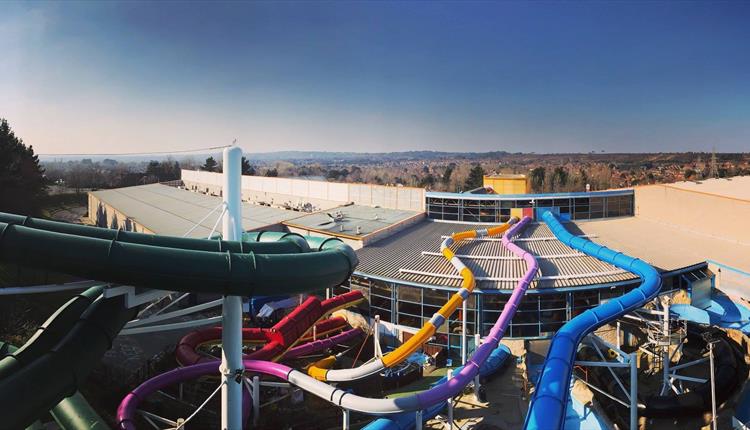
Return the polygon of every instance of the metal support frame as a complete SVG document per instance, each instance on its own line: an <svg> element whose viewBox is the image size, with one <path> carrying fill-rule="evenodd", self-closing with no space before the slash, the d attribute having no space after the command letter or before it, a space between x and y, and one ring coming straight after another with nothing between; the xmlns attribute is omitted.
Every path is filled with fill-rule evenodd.
<svg viewBox="0 0 750 430"><path fill-rule="evenodd" d="M350 410L346 409L343 409L342 412L343 413L342 420L342 430L349 430L350 428Z"/></svg>
<svg viewBox="0 0 750 430"><path fill-rule="evenodd" d="M260 379L257 375L252 378L252 393L253 419L252 417L254 427L258 427L260 408Z"/></svg>
<svg viewBox="0 0 750 430"><path fill-rule="evenodd" d="M375 315L373 328L374 356L376 358L381 358L383 354L380 343L380 315Z"/></svg>
<svg viewBox="0 0 750 430"><path fill-rule="evenodd" d="M715 380L714 353L713 354L715 341L711 341L709 344L710 371L711 390L712 412L712 429L717 430L717 424L718 426L717 418L716 403Z"/></svg>
<svg viewBox="0 0 750 430"><path fill-rule="evenodd" d="M480 377L478 373L474 378L474 392L475 398L477 402L480 402ZM474 338L475 348L475 352L477 348L478 349L481 343L481 337L479 333L475 333Z"/></svg>
<svg viewBox="0 0 750 430"><path fill-rule="evenodd" d="M613 394L608 392L577 376L576 378L593 390L607 397L629 409L630 413L629 426L630 430L638 430L638 402L637 391L638 393L637 357L636 353L625 354L620 348L605 341L594 334L590 334L585 339L595 350L601 361L576 361L575 365L579 366L594 367L606 367L620 388L624 396L624 400ZM627 390L618 376L613 370L613 368L629 368L630 379L629 390ZM608 361L602 352L600 346L613 350L617 355L617 361Z"/></svg>
<svg viewBox="0 0 750 430"><path fill-rule="evenodd" d="M461 360L463 366L466 362L467 352L467 341L466 337L467 333L467 321L468 308L467 306L468 298L463 301L462 310L462 319L461 342Z"/></svg>
<svg viewBox="0 0 750 430"><path fill-rule="evenodd" d="M454 422L454 402L452 397L447 400L447 418L448 430L452 430ZM452 377L452 369L448 369L446 377L449 381Z"/></svg>
<svg viewBox="0 0 750 430"><path fill-rule="evenodd" d="M221 428L225 430L242 429L242 374L244 370L242 359L242 298L238 296L224 296L223 300L222 337L222 360L220 368L222 384L221 389ZM225 207L225 212L222 222L222 235L225 240L240 240L242 232L241 177L241 166L242 150L238 147L224 148L223 155L223 190L222 194Z"/></svg>
<svg viewBox="0 0 750 430"><path fill-rule="evenodd" d="M662 389L661 387L660 395L665 395L670 389L673 389L671 381L669 377L669 369L671 358L669 351L669 344L667 344L662 352L663 356L663 363L662 361L663 373ZM666 299L662 301L663 303L663 324L662 329L664 335L669 336L669 300Z"/></svg>

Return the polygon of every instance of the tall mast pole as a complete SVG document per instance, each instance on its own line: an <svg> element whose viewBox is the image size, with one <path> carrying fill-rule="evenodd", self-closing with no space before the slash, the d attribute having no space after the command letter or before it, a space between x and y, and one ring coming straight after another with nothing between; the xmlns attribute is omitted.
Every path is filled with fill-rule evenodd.
<svg viewBox="0 0 750 430"><path fill-rule="evenodd" d="M238 430L242 428L242 374L244 370L242 358L242 298L238 296L224 296L223 301L222 333L221 392L221 425L224 430ZM223 239L234 241L241 240L242 228L241 185L241 168L242 150L238 147L231 147L223 149L223 200L226 210L223 220Z"/></svg>

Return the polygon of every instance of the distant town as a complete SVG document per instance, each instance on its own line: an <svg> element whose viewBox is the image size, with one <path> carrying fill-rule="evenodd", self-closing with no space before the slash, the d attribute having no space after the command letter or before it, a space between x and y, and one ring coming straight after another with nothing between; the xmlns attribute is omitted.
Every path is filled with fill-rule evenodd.
<svg viewBox="0 0 750 430"><path fill-rule="evenodd" d="M725 178L750 174L750 153L730 153L694 152L639 154L588 153L574 154L547 154L498 152L480 153L454 153L423 151L370 154L327 152L294 152L248 154L243 164L243 174L273 177L297 177L342 182L382 184L418 187L433 191L462 192L481 186L484 173L527 174L532 192L562 192L596 190L685 181L698 181L709 178ZM108 158L41 157L41 163L50 182L74 189L112 188L178 180L181 168L221 172L221 157L215 154L189 156L151 159L142 157Z"/></svg>

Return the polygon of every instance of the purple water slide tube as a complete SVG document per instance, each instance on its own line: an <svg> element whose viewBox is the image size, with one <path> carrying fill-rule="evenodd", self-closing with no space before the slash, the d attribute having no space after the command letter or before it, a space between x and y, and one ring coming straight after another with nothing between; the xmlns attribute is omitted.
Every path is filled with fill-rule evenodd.
<svg viewBox="0 0 750 430"><path fill-rule="evenodd" d="M508 230L502 240L503 245L526 262L528 270L518 282L509 300L504 307L500 316L481 345L476 349L461 371L444 383L416 395L392 399L372 399L358 396L336 388L282 364L267 361L245 360L244 364L246 371L274 376L289 382L338 406L355 411L377 415L422 410L456 395L478 374L481 365L498 345L525 293L538 271L538 264L533 255L523 250L511 241L531 220L528 216ZM131 430L135 428L133 420L135 409L140 400L162 387L175 384L201 376L218 372L218 362L212 362L172 370L145 382L130 393L121 403L117 413L118 422L121 429Z"/></svg>
<svg viewBox="0 0 750 430"><path fill-rule="evenodd" d="M524 275L518 282L510 298L504 307L500 316L491 329L484 341L475 351L459 373L445 383L415 395L422 408L426 408L456 395L479 373L481 365L497 347L517 309L529 285L533 280L538 270L538 264L533 255L522 249L512 242L512 238L521 232L530 221L531 217L525 217L519 222L512 226L502 238L502 245L526 262L527 269Z"/></svg>
<svg viewBox="0 0 750 430"><path fill-rule="evenodd" d="M153 393L166 387L175 385L209 375L218 374L220 359L215 361L209 362L173 369L146 381L132 391L123 399L118 408L117 413L118 428L132 430L136 428L134 420L136 409L139 403ZM322 350L345 343L362 335L362 331L358 328L353 328L328 338L309 342L295 347L286 352L284 359L292 359L315 353ZM266 365L272 362L249 360L244 360L246 370L267 374L286 380L286 376L292 369L286 366L278 367L270 367ZM249 396L243 396L243 416L245 420L249 414Z"/></svg>

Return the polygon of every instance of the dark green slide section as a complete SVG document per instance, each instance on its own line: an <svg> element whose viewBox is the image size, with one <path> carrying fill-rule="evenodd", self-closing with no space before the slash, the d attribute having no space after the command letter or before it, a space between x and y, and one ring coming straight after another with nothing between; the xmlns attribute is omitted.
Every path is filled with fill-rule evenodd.
<svg viewBox="0 0 750 430"><path fill-rule="evenodd" d="M64 399L49 411L54 420L62 429L69 430L108 430L110 429L81 394L77 392L74 394ZM12 354L16 352L17 348L10 344L0 341L0 358L4 356ZM40 422L36 422L26 428L29 430L45 428Z"/></svg>
<svg viewBox="0 0 750 430"><path fill-rule="evenodd" d="M243 295L291 294L322 289L344 283L359 262L350 246L335 238L315 238L277 232L245 233L239 242L157 236L63 223L0 213L0 260L105 282L165 290ZM101 287L94 287L72 298L46 321L25 345L0 359L0 413L3 428L25 428L48 410L64 429L105 428L98 416L75 412L85 409L86 401L76 392L127 321L136 316L136 309L126 309L123 297L103 298Z"/></svg>
<svg viewBox="0 0 750 430"><path fill-rule="evenodd" d="M23 428L33 423L41 414L54 408L64 399L75 394L104 353L110 348L113 339L126 323L136 315L136 309L127 309L121 296L110 298L101 297L99 288L93 288L73 298L51 316L25 345L0 360L0 413L3 428ZM71 406L67 403L67 408L54 412L63 417ZM78 417L69 422L80 422L85 417ZM96 423L104 424L93 416Z"/></svg>
<svg viewBox="0 0 750 430"><path fill-rule="evenodd" d="M0 212L0 223L13 224L40 230L101 239L114 240L120 242L192 250L204 251L246 253L251 252L263 254L277 254L301 252L309 252L309 246L302 236L291 233L285 233L283 237L273 241L263 240L257 240L238 242L189 238L157 235L109 229L47 220Z"/></svg>
<svg viewBox="0 0 750 430"><path fill-rule="evenodd" d="M246 242L225 242L226 250L218 251L150 245L120 240L114 230L85 227L88 236L60 232L69 229L71 225L22 217L25 221L14 223L0 222L0 260L65 273L84 278L133 286L175 291L247 296L276 294L294 294L338 285L346 281L358 262L356 255L350 247L337 239L305 238L306 242L315 252L299 252L299 236L271 232L246 235ZM232 252L254 242L257 247L283 238L296 248L294 253ZM190 239L198 248L216 245L217 241ZM45 229L29 227L43 225ZM112 235L106 238L96 236ZM4 219L12 217L4 214Z"/></svg>

